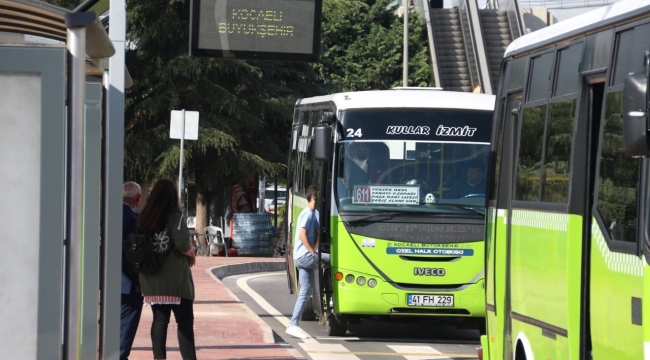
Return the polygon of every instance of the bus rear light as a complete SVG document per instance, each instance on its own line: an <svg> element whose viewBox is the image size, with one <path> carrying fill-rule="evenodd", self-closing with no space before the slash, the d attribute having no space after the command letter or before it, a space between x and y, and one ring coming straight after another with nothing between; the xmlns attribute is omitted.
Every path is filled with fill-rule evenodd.
<svg viewBox="0 0 650 360"><path fill-rule="evenodd" d="M373 288L377 285L377 281L374 279L369 279L368 282L368 286L372 288Z"/></svg>
<svg viewBox="0 0 650 360"><path fill-rule="evenodd" d="M365 277L361 276L357 278L357 284L361 286L365 285L366 281Z"/></svg>
<svg viewBox="0 0 650 360"><path fill-rule="evenodd" d="M479 360L483 360L483 351L482 347L479 347L477 351L478 352L477 356L478 355Z"/></svg>
<svg viewBox="0 0 650 360"><path fill-rule="evenodd" d="M340 272L336 272L335 274L335 278L337 281L341 281L343 278L343 274Z"/></svg>
<svg viewBox="0 0 650 360"><path fill-rule="evenodd" d="M354 276L351 274L347 274L349 275L346 275L345 279L347 283L353 283L354 281Z"/></svg>

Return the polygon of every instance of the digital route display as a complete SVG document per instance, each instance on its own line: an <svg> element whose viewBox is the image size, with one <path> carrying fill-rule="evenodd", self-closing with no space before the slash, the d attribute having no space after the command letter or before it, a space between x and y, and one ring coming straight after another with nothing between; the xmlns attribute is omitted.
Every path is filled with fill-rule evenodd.
<svg viewBox="0 0 650 360"><path fill-rule="evenodd" d="M255 60L296 61L318 62L320 48L321 16L322 0L192 0L190 54L194 56L201 56Z"/></svg>

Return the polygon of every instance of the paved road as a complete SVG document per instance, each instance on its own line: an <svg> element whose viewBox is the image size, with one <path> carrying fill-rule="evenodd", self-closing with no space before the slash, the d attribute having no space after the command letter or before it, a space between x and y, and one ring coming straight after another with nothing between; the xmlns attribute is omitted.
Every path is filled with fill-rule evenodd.
<svg viewBox="0 0 650 360"><path fill-rule="evenodd" d="M257 314L273 329L276 341L295 348L306 358L314 360L334 359L339 360L375 360L476 359L476 349L479 345L479 331L456 328L452 326L428 322L402 323L368 320L364 320L358 325L350 325L346 337L327 337L326 326L319 325L317 321L302 321L300 327L312 337L304 340L293 338L285 333L285 329L289 322L296 297L288 293L285 272L240 275L224 278L223 283L253 311Z"/></svg>

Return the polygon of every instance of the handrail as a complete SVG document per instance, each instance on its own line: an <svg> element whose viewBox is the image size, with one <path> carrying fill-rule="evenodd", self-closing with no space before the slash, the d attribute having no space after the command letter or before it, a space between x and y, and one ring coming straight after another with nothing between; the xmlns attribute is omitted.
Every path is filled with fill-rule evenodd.
<svg viewBox="0 0 650 360"><path fill-rule="evenodd" d="M476 56L478 57L477 62L477 67L479 74L480 83L485 94L493 94L493 87L488 64L489 64L486 53L487 51L483 37L478 7L476 0L465 0L468 7L468 15L470 18L470 30L472 33L472 38Z"/></svg>

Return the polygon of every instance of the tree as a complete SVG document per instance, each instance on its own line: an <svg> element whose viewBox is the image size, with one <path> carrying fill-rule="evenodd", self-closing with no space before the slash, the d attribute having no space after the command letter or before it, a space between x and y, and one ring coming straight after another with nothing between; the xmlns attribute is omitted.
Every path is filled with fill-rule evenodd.
<svg viewBox="0 0 650 360"><path fill-rule="evenodd" d="M189 2L185 0L162 2L155 0L141 0L130 3L127 18L127 65L135 83L126 93L125 178L147 181L160 177L175 177L178 171L179 142L168 139L170 110L183 109L200 111L199 140L186 142L184 161L187 177L194 180L197 197L197 229L203 229L208 220L207 210L211 195L209 189L229 187L231 178L245 179L260 173L273 176L283 170L289 143L290 119L294 102L297 97L318 94L317 78L309 65L200 58L188 56L189 20Z"/></svg>
<svg viewBox="0 0 650 360"><path fill-rule="evenodd" d="M350 91L387 89L402 85L403 51L403 19L395 15L398 4L387 0L369 0L365 2L350 1L336 6L326 6L323 15L322 41L326 50L322 53L320 62L314 66L325 82L333 84L337 90ZM430 86L432 73L429 59L427 38L424 23L413 11L409 19L409 86Z"/></svg>

